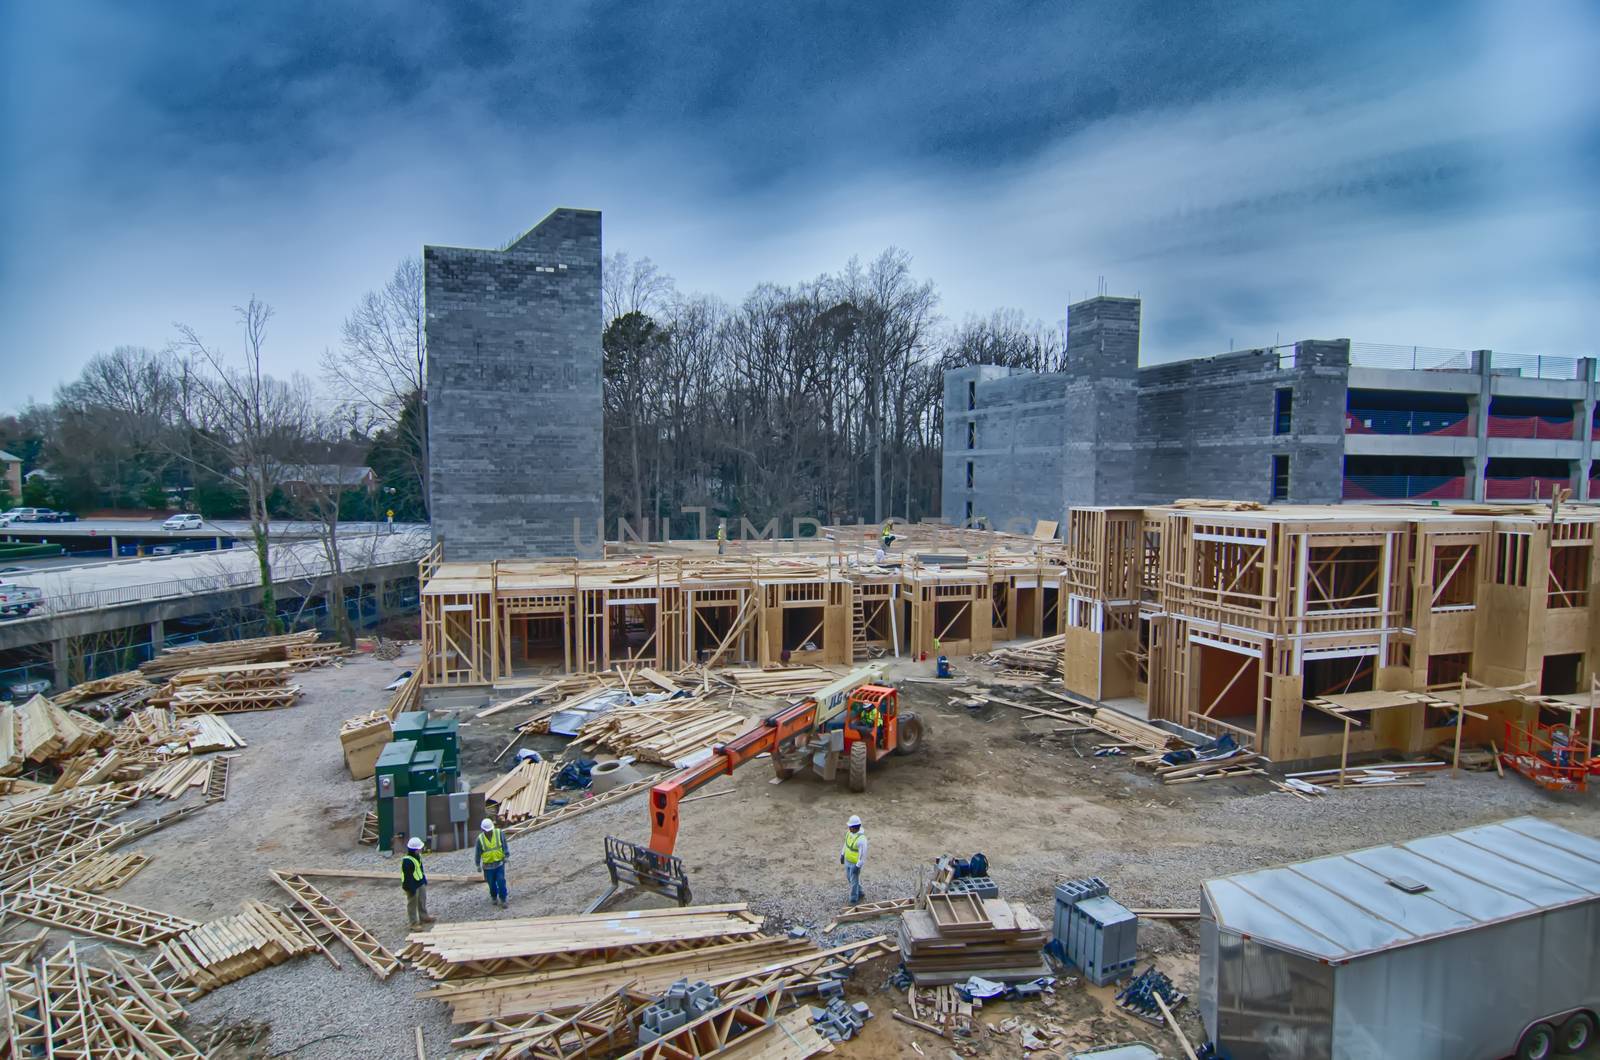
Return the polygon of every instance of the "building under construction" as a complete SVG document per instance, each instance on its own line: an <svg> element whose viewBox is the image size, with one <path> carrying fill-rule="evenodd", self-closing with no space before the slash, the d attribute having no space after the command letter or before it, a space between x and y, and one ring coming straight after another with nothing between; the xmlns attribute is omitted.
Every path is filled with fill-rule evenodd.
<svg viewBox="0 0 1600 1060"><path fill-rule="evenodd" d="M880 563L875 532L862 526L832 528L816 539L732 543L724 556L709 541L608 545L605 559L443 561L438 546L423 561L421 599L425 687L507 685L539 673L752 665L839 664L888 655L969 655L987 651L997 641L1058 634L1064 552L1047 523L1043 539L932 526L910 527Z"/></svg>
<svg viewBox="0 0 1600 1060"><path fill-rule="evenodd" d="M1179 502L1170 506L1077 508L1070 511L1064 576L1064 681L1071 692L1099 700L1142 699L1151 718L1172 721L1214 737L1225 734L1279 762L1385 749L1420 752L1452 739L1460 703L1469 741L1482 745L1504 737L1506 721L1529 725L1544 707L1559 711L1589 707L1600 627L1595 615L1595 511L1584 508L1553 511L1549 506L1271 506L1218 502Z"/></svg>

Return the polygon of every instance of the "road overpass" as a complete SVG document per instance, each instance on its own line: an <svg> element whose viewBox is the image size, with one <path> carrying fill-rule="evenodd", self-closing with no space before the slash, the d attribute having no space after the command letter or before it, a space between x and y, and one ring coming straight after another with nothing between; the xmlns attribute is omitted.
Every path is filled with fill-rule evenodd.
<svg viewBox="0 0 1600 1060"><path fill-rule="evenodd" d="M44 669L44 646L48 646L49 669L58 687L83 674L83 657L102 650L126 651L147 657L171 639L168 624L189 628L210 616L254 613L261 605L260 573L255 551L247 547L133 560L120 560L30 572L13 579L42 591L45 604L28 617L0 622L0 675L30 663L29 671ZM395 588L415 582L418 561L430 543L426 529L414 527L374 533L369 523L364 533L340 532L340 556L348 590L373 601L380 614ZM279 610L292 612L317 599L338 607L327 596L330 565L320 540L278 542L269 551Z"/></svg>
<svg viewBox="0 0 1600 1060"><path fill-rule="evenodd" d="M140 555L159 544L177 544L193 550L226 549L240 542L249 543L252 537L250 523L244 520L204 520L200 528L192 530L166 530L158 519L84 519L65 523L15 523L0 527L0 542L60 544L71 554L105 554L112 557ZM274 521L270 527L273 541L317 539L322 530L322 524L312 521ZM366 522L340 523L340 533L357 536L390 532L408 533L426 528L420 524L393 524Z"/></svg>

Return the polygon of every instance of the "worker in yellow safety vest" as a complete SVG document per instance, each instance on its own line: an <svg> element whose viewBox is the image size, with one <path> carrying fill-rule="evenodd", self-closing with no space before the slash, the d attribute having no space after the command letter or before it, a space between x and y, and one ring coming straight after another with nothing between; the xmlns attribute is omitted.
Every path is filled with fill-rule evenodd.
<svg viewBox="0 0 1600 1060"><path fill-rule="evenodd" d="M413 927L421 927L435 922L435 918L428 914L426 902L427 880L421 857L424 845L421 837L412 837L407 844L407 852L401 860L402 878L402 888L406 892L408 924Z"/></svg>
<svg viewBox="0 0 1600 1060"><path fill-rule="evenodd" d="M883 550L888 550L890 547L894 538L892 530L892 520L886 520L883 524L881 531L881 542Z"/></svg>
<svg viewBox="0 0 1600 1060"><path fill-rule="evenodd" d="M509 854L508 842L502 830L498 828L490 818L484 818L480 824L481 833L477 840L475 848L475 862L481 870L488 885L492 903L502 908L508 907L508 897L506 879L506 864Z"/></svg>
<svg viewBox="0 0 1600 1060"><path fill-rule="evenodd" d="M726 520L720 520L716 535L718 556L724 555L727 538L726 529Z"/></svg>
<svg viewBox="0 0 1600 1060"><path fill-rule="evenodd" d="M874 702L862 700L855 703L852 708L852 726L870 743L881 723L883 716Z"/></svg>
<svg viewBox="0 0 1600 1060"><path fill-rule="evenodd" d="M846 879L850 889L848 904L852 906L860 904L863 896L860 880L861 869L865 862L868 849L868 840L862 829L860 816L853 815L848 820L847 831L840 857L840 862L845 868Z"/></svg>

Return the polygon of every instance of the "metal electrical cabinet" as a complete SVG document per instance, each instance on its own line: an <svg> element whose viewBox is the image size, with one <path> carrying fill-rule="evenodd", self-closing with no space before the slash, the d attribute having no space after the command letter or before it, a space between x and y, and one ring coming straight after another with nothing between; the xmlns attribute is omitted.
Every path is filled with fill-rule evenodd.
<svg viewBox="0 0 1600 1060"><path fill-rule="evenodd" d="M1540 820L1525 817L1446 834L1207 881L1202 890L1199 1005L1207 1033L1236 1060L1336 1060L1403 1057L1407 1060L1490 1060L1511 1055L1541 1025L1567 1031L1600 1011L1600 842Z"/></svg>
<svg viewBox="0 0 1600 1060"><path fill-rule="evenodd" d="M397 833L418 834L432 814L428 800L432 797L443 797L455 792L459 773L458 729L454 718L431 722L426 712L407 712L396 717L393 729L395 738L383 748L374 767L374 779L378 821L378 844L381 850L392 851ZM406 805L411 796L418 797L414 806Z"/></svg>

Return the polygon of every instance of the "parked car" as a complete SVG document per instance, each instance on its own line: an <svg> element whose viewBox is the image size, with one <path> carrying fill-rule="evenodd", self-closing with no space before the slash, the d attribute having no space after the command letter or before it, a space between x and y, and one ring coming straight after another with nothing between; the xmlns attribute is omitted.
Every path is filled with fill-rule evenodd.
<svg viewBox="0 0 1600 1060"><path fill-rule="evenodd" d="M170 531L191 530L202 529L203 523L201 518L198 514L186 513L171 516L162 523L162 529Z"/></svg>
<svg viewBox="0 0 1600 1060"><path fill-rule="evenodd" d="M80 519L75 513L63 511L58 511L54 513L56 522L75 522Z"/></svg>
<svg viewBox="0 0 1600 1060"><path fill-rule="evenodd" d="M0 567L0 575L15 573L25 573L29 569L19 566L7 566L5 567Z"/></svg>
<svg viewBox="0 0 1600 1060"><path fill-rule="evenodd" d="M167 556L177 554L185 550L181 544L175 543L164 543L153 546L149 553L154 556Z"/></svg>
<svg viewBox="0 0 1600 1060"><path fill-rule="evenodd" d="M25 618L34 608L43 604L43 594L39 589L10 582L0 582L0 615L14 615Z"/></svg>
<svg viewBox="0 0 1600 1060"><path fill-rule="evenodd" d="M51 514L49 510L35 507L14 507L5 513L8 522L21 523L46 521L43 517Z"/></svg>

